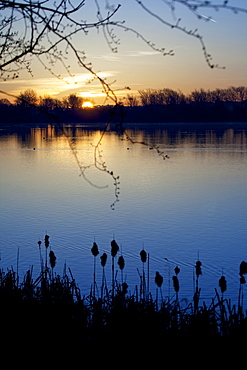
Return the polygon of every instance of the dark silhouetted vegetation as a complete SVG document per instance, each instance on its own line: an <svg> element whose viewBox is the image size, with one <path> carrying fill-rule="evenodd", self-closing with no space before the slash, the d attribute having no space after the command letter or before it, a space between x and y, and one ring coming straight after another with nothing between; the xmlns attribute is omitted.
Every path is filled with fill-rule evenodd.
<svg viewBox="0 0 247 370"><path fill-rule="evenodd" d="M124 107L124 122L129 123L177 123L190 122L194 123L199 122L246 122L247 112L247 88L243 86L238 87L231 87L227 89L218 89L211 91L202 89L193 91L187 96L181 92L166 88L159 90L148 89L139 91L139 96L127 95L122 104ZM11 104L7 99L0 100L0 109L1 113L0 120L1 123L42 123L47 122L47 113L53 113L61 123L103 123L107 122L112 114L112 106L96 106L93 108L82 108L83 99L73 94L60 100L49 96L39 97L34 90L29 89L18 95L15 104Z"/></svg>
<svg viewBox="0 0 247 370"><path fill-rule="evenodd" d="M163 276L157 271L155 276L150 276L149 267L149 254L142 250L140 254L140 263L143 269L139 272L139 280L133 293L129 294L128 285L122 274L119 280L117 272L122 272L125 267L125 261L122 255L118 258L118 269L114 262L120 249L114 239L111 243L112 268L111 283L107 285L105 275L105 269L107 262L107 253L100 254L98 246L94 241L91 251L93 255L93 280L87 296L82 296L79 288L70 269L65 266L61 276L55 272L56 258L54 251L50 250L49 236L45 235L44 248L40 240L38 243L40 259L40 274L35 278L32 268L27 271L21 280L17 272L12 268L5 271L0 269L0 288L1 316L4 320L6 334L2 330L2 335L8 334L12 337L18 334L22 337L26 333L26 337L33 341L44 338L44 333L49 333L50 340L63 342L76 343L84 348L120 348L124 345L125 351L141 342L143 347L150 345L158 351L162 349L196 348L207 344L207 348L224 349L228 346L241 344L247 328L247 317L244 308L244 288L247 262L242 261L239 270L240 281L237 304L232 304L230 299L225 298L224 294L227 288L225 275L219 276L218 286L215 290L215 295L207 305L201 298L200 282L202 271L202 262L198 260L195 264L196 284L192 301L185 304L179 297L180 286L179 279L180 268L176 266L172 279L174 291L172 296L164 297L162 292ZM96 279L96 259L101 260L102 275ZM150 279L155 281L157 289L155 298L149 290ZM96 283L101 280L101 286Z"/></svg>

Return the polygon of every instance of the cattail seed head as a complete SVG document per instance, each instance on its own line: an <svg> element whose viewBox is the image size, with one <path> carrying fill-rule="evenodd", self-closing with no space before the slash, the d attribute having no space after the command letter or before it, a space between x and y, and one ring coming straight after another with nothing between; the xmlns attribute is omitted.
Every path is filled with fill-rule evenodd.
<svg viewBox="0 0 247 370"><path fill-rule="evenodd" d="M197 279L201 274L202 276L202 272L201 268L202 264L201 261L198 260L196 263L196 266L195 264Z"/></svg>
<svg viewBox="0 0 247 370"><path fill-rule="evenodd" d="M91 249L91 251L94 257L96 257L99 253L98 246L94 241L93 246Z"/></svg>
<svg viewBox="0 0 247 370"><path fill-rule="evenodd" d="M102 253L104 254L100 257L101 260L101 264L103 268L106 264L107 258L107 254L106 253Z"/></svg>
<svg viewBox="0 0 247 370"><path fill-rule="evenodd" d="M147 258L147 254L145 250L142 250L140 253L141 260L144 264L146 262Z"/></svg>
<svg viewBox="0 0 247 370"><path fill-rule="evenodd" d="M155 277L155 282L159 288L160 287L161 287L163 283L163 278L159 273L157 270Z"/></svg>
<svg viewBox="0 0 247 370"><path fill-rule="evenodd" d="M247 262L243 261L242 261L240 265L239 272L240 276L245 275L243 274L247 274Z"/></svg>
<svg viewBox="0 0 247 370"><path fill-rule="evenodd" d="M220 279L219 280L219 286L221 290L222 294L223 293L227 290L227 283L225 278L226 277L222 275Z"/></svg>
<svg viewBox="0 0 247 370"><path fill-rule="evenodd" d="M123 256L120 256L118 260L118 263L120 270L123 270L125 265L125 262Z"/></svg>
<svg viewBox="0 0 247 370"><path fill-rule="evenodd" d="M112 257L115 257L118 251L119 251L119 247L115 240L112 240L111 243L111 253Z"/></svg>
<svg viewBox="0 0 247 370"><path fill-rule="evenodd" d="M175 274L178 275L180 271L180 267L179 269L178 266L174 269Z"/></svg>
<svg viewBox="0 0 247 370"><path fill-rule="evenodd" d="M47 235L45 235L45 240L44 238L45 242L45 247L48 248L50 243L49 242L49 236Z"/></svg>
<svg viewBox="0 0 247 370"><path fill-rule="evenodd" d="M56 264L56 257L53 251L51 250L49 254L50 262L51 267L54 268Z"/></svg>

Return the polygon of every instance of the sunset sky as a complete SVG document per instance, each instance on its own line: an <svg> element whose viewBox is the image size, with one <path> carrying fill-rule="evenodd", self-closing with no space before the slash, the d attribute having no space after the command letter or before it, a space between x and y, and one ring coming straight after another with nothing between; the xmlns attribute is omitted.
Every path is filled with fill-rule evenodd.
<svg viewBox="0 0 247 370"><path fill-rule="evenodd" d="M234 14L232 11L208 9L200 9L202 20L198 19L182 5L176 7L176 13L172 12L165 0L143 0L143 3L159 16L168 21L175 23L178 18L182 19L180 25L192 30L198 29L207 47L208 52L213 56L213 63L226 67L223 69L210 69L206 63L198 40L178 30L169 28L150 15L145 12L135 0L123 0L121 7L115 16L115 20L125 20L125 25L136 30L149 41L153 42L157 47L175 51L175 56L164 56L158 52L153 50L133 33L116 28L114 32L120 40L117 53L113 53L110 49L101 30L91 30L87 36L81 36L74 39L75 45L86 53L87 61L92 63L94 69L102 77L107 78L108 83L114 82L111 86L120 98L129 93L137 94L138 90L149 88L169 88L188 93L192 90L202 88L206 89L225 88L232 86L247 86L247 13ZM67 62L74 77L70 77L60 64L54 67L55 73L60 74L63 78L59 79L49 73L37 60L33 59L33 78L24 70L20 75L19 79L1 82L1 90L16 95L28 88L32 88L40 95L48 94L60 99L64 96L74 93L86 99L93 99L96 103L101 104L105 101L100 83L96 81L89 83L90 74L78 66L74 57L70 54ZM96 19L96 1L86 1L86 5L81 10L81 17L89 22ZM98 0L103 14L107 14L106 4L117 5L120 1L110 0L106 1ZM247 0L231 0L228 4L247 8ZM127 86L131 87L131 91L123 89ZM206 22L206 17L212 17L212 19ZM7 97L1 94L0 98ZM223 0L217 2L222 4Z"/></svg>

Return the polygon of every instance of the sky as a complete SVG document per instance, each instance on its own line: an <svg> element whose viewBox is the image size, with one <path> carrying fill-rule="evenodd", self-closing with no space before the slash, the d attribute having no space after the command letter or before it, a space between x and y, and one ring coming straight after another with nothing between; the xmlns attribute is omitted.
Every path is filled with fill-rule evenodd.
<svg viewBox="0 0 247 370"><path fill-rule="evenodd" d="M99 4L103 15L108 13L110 7L121 3L121 7L114 16L115 21L125 21L124 25L137 31L148 41L152 42L159 48L165 48L166 51L173 50L174 56L165 56L154 50L139 37L131 31L127 32L120 28L115 28L114 33L119 41L116 53L111 50L101 29L91 29L87 35L76 36L73 41L77 48L85 52L87 62L91 62L94 70L109 83L120 100L128 94L138 94L139 90L151 88L156 89L169 88L189 94L193 90L202 88L212 90L216 88L226 88L230 86L247 86L247 12L235 14L231 11L223 9L216 11L210 8L202 8L199 12L201 16L200 20L190 11L180 4L176 4L175 12L171 10L167 3L175 3L171 0L143 0L143 4L165 21L176 23L181 18L179 25L189 30L195 30L202 35L208 51L213 57L213 63L226 68L209 68L204 58L200 42L195 38L175 29L168 27L158 19L148 13L140 6L136 0L86 0L85 6L80 10L80 17L88 21L96 20L97 4ZM73 55L69 54L65 63L70 65L70 70L74 77L70 77L62 65L58 63L53 67L55 74L60 74L62 78L58 79L47 70L36 60L32 60L33 77L25 71L21 71L19 79L0 82L0 90L16 95L29 88L34 89L40 96L49 95L59 99L72 93L82 97L86 100L92 100L97 104L112 103L106 100L99 81L90 81L90 73L79 67ZM247 0L231 0L228 4L247 8ZM0 98L7 98L2 93ZM224 3L219 0L213 3ZM210 21L206 21L207 17L211 17Z"/></svg>

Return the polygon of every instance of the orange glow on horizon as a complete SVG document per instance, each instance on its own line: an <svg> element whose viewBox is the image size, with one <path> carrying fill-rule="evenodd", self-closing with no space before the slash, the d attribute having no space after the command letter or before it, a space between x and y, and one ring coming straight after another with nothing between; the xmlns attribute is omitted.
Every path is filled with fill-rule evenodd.
<svg viewBox="0 0 247 370"><path fill-rule="evenodd" d="M85 101L84 103L83 101L82 108L93 108L94 106L94 104L93 103L89 101Z"/></svg>

